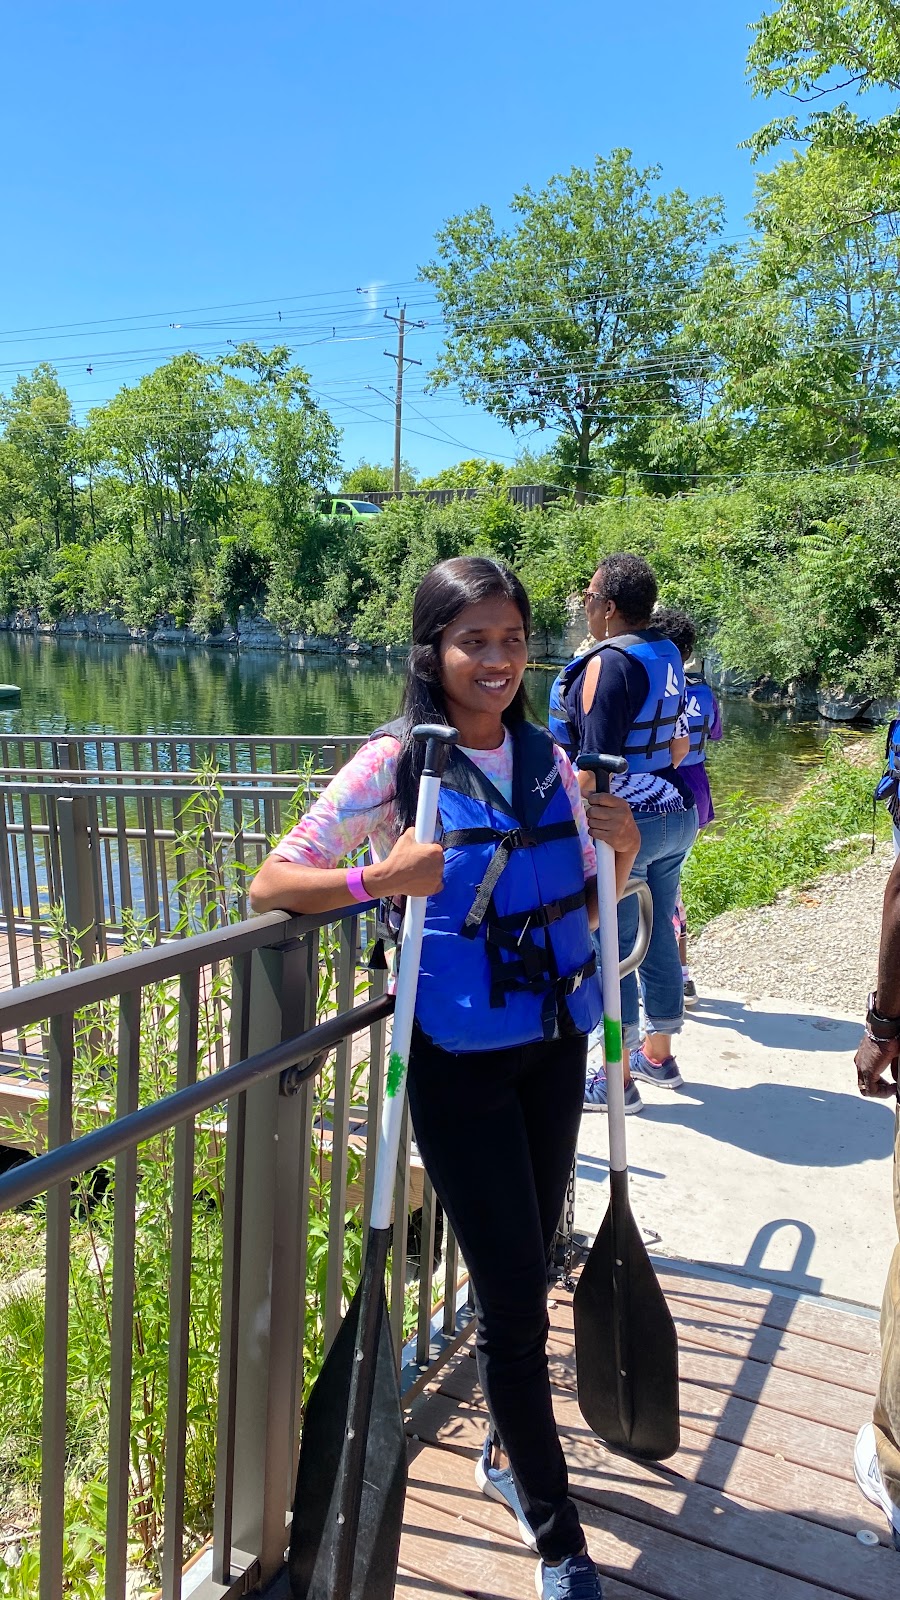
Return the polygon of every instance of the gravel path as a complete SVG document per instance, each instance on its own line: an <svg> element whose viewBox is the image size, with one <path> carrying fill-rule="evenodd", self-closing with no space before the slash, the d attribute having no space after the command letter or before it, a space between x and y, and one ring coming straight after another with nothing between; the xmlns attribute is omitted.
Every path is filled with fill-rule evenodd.
<svg viewBox="0 0 900 1600"><path fill-rule="evenodd" d="M883 847L849 872L829 874L804 889L786 890L771 907L727 913L712 921L690 944L691 970L701 994L704 986L735 991L750 998L770 997L792 1000L803 1006L820 1006L862 1020L867 995L875 984L883 892L893 859L892 848Z"/></svg>

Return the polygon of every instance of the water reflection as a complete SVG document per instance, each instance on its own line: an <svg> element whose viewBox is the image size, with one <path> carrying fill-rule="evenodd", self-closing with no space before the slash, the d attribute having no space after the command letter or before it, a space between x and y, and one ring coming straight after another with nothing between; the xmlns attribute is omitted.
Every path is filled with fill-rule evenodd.
<svg viewBox="0 0 900 1600"><path fill-rule="evenodd" d="M21 704L0 709L0 733L63 732L301 734L366 733L397 714L404 675L404 660L372 660L253 652L235 653L0 634L0 680L20 685ZM720 799L739 788L756 798L776 800L790 797L819 758L831 727L815 717L734 698L723 702L725 740L711 750L710 767L714 795ZM528 674L528 690L537 713L545 716L553 673L536 668ZM861 737L861 733L842 727L842 737Z"/></svg>

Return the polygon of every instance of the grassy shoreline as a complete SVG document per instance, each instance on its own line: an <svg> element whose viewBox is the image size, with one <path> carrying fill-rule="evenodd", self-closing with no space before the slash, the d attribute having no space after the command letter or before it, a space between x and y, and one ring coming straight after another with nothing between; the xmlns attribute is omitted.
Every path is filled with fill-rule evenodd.
<svg viewBox="0 0 900 1600"><path fill-rule="evenodd" d="M770 904L782 890L810 882L821 875L849 869L871 852L873 841L890 839L890 821L885 807L873 802L873 792L882 768L882 736L877 734L848 750L836 735L828 740L822 766L787 805L750 804L741 794L733 795L719 808L716 825L700 834L683 872L683 892L692 931L699 932L709 921L725 912Z"/></svg>

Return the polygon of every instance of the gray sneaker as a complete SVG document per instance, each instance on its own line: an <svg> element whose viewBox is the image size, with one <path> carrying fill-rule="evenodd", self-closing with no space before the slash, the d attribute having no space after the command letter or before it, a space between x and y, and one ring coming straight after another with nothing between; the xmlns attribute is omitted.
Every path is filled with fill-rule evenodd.
<svg viewBox="0 0 900 1600"><path fill-rule="evenodd" d="M491 1436L487 1434L481 1457L475 1467L475 1480L478 1487L486 1496L507 1505L516 1518L521 1539L532 1550L537 1550L537 1542L534 1534L526 1519L510 1468L501 1469L493 1466L493 1448Z"/></svg>
<svg viewBox="0 0 900 1600"><path fill-rule="evenodd" d="M670 1055L661 1063L650 1062L641 1048L637 1047L630 1052L629 1066L632 1078L668 1089L675 1089L681 1087L683 1083L675 1058Z"/></svg>
<svg viewBox="0 0 900 1600"><path fill-rule="evenodd" d="M608 1113L608 1101L607 1078L604 1069L588 1074L584 1097L584 1111L599 1111ZM624 1086L625 1115L639 1114L643 1109L643 1103L636 1085L631 1080Z"/></svg>

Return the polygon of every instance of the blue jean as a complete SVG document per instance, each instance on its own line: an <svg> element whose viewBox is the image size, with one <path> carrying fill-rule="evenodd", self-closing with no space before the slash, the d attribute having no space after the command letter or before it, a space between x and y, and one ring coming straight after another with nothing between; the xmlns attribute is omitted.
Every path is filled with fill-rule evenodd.
<svg viewBox="0 0 900 1600"><path fill-rule="evenodd" d="M682 865L695 839L698 828L696 807L689 810L663 814L634 812L642 843L630 875L647 881L653 901L653 930L645 958L639 969L646 1033L677 1034L683 1025L683 977L673 919ZM621 980L623 1034L626 1050L641 1043L640 1016L638 998L638 975L633 972ZM620 901L618 908L618 931L620 955L623 960L632 950L637 936L639 915L637 898L632 895ZM599 942L595 934L595 944L599 955Z"/></svg>

